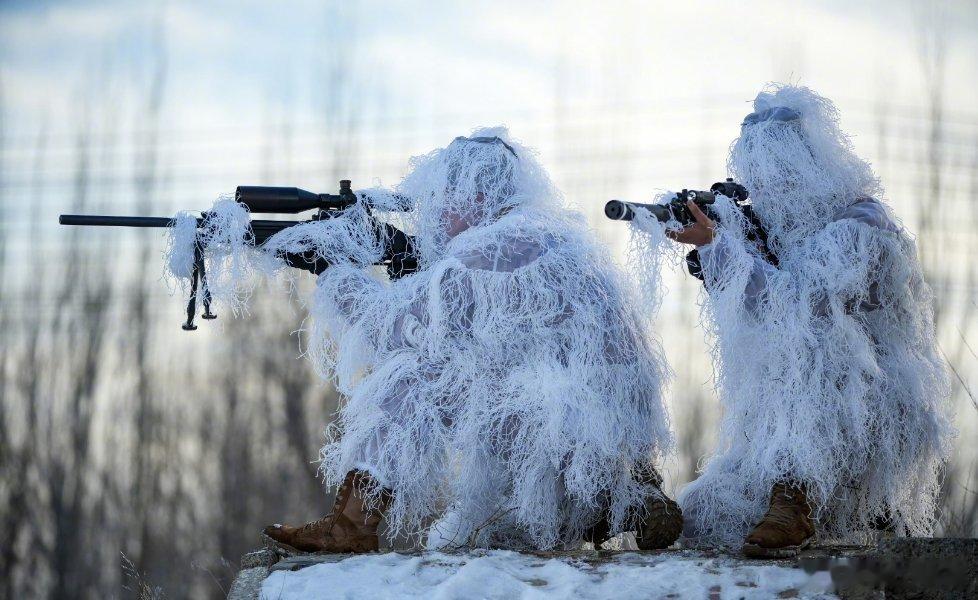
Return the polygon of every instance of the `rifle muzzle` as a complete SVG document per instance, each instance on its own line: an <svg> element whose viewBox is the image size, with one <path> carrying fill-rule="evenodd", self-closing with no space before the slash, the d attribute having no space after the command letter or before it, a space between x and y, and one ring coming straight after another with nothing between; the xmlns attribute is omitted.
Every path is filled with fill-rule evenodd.
<svg viewBox="0 0 978 600"><path fill-rule="evenodd" d="M671 218L671 213L667 205L630 203L618 200L612 200L606 203L604 210L606 217L612 220L632 221L635 217L635 208L643 208L649 210L656 219L662 222L668 222Z"/></svg>

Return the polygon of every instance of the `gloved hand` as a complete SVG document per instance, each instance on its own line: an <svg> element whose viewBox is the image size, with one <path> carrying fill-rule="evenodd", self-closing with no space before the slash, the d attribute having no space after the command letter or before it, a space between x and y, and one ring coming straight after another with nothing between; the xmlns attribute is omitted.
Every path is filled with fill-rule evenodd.
<svg viewBox="0 0 978 600"><path fill-rule="evenodd" d="M301 253L280 253L279 255L290 267L306 270L317 276L325 271L330 265L324 258L318 257L314 251L309 250Z"/></svg>
<svg viewBox="0 0 978 600"><path fill-rule="evenodd" d="M689 274L698 279L704 282L704 276L702 272L702 267L698 249L695 248L686 255L685 261Z"/></svg>

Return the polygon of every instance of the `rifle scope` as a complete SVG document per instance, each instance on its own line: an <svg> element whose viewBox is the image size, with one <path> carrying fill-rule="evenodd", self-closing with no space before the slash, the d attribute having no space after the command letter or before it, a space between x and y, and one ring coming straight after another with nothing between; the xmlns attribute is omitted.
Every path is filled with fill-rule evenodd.
<svg viewBox="0 0 978 600"><path fill-rule="evenodd" d="M286 213L293 214L313 209L328 210L342 210L356 203L358 198L351 188L351 180L340 180L340 194L318 194L294 187L237 186L234 200L248 207L249 211L253 213Z"/></svg>

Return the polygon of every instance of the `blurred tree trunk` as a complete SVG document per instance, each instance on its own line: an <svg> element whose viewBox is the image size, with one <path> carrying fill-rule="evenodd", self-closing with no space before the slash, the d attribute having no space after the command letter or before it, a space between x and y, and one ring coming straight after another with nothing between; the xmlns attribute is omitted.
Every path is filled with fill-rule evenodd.
<svg viewBox="0 0 978 600"><path fill-rule="evenodd" d="M149 236L140 236L136 251L127 258L136 264L136 274L128 285L127 302L122 325L125 330L126 358L134 375L132 404L133 408L132 497L132 521L130 525L130 540L135 545L127 545L127 551L135 569L153 579L157 573L171 569L165 548L173 533L159 526L163 504L161 484L162 473L171 457L167 455L162 428L164 419L162 408L157 404L153 386L153 375L157 370L151 352L154 339L154 326L149 309L150 292L160 281L151 265L159 264ZM138 121L134 124L133 189L137 214L153 214L159 198L160 155L159 134L167 80L167 60L162 16L158 15L153 27L150 50L151 58L146 82L145 103L137 115Z"/></svg>
<svg viewBox="0 0 978 600"><path fill-rule="evenodd" d="M82 552L85 541L85 504L91 472L91 439L96 394L105 357L103 344L111 293L106 246L85 244L78 231L72 231L60 262L65 270L54 273L52 293L57 308L46 356L38 357L45 370L46 384L38 403L46 408L46 430L32 444L35 451L46 450L45 460L41 464L50 511L48 517L53 534L46 551L55 578L52 594L55 598L77 597L83 593L93 577L90 553ZM73 210L84 213L90 205L92 124L90 108L85 107L80 131L77 136ZM41 254L31 268L40 276L48 272Z"/></svg>
<svg viewBox="0 0 978 600"><path fill-rule="evenodd" d="M973 205L974 186L964 197L972 200L956 204L956 196L944 178L951 159L946 132L945 105L949 15L947 5L941 2L929 2L918 7L918 50L925 88L928 115L926 139L921 162L924 166L923 202L919 214L918 242L925 276L934 289L935 301L934 312L935 324L941 337L941 349L952 371L954 387L953 401L975 401L975 395L962 375L962 363L968 353L973 353L966 339L977 307L971 295L977 282L975 261L961 263L955 259L959 256L973 256L976 235L974 225L977 212ZM975 532L978 497L969 485L975 467L959 465L955 459L949 466L944 482L940 510L946 532L953 532L957 535L971 535ZM970 220L963 243L956 234L959 227Z"/></svg>

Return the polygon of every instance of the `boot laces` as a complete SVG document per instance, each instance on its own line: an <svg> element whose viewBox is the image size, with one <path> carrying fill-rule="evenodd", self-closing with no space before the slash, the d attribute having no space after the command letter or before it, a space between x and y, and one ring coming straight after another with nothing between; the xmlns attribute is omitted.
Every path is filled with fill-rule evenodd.
<svg viewBox="0 0 978 600"><path fill-rule="evenodd" d="M313 533L325 524L327 525L327 530L332 529L332 522L334 519L334 514L332 512L315 521L309 522L299 527L296 531L297 534L308 534Z"/></svg>
<svg viewBox="0 0 978 600"><path fill-rule="evenodd" d="M321 528L325 526L327 532L331 530L335 524L336 520L345 508L353 489L356 475L355 471L349 473L337 491L332 510L326 515L318 520L307 523L298 528L297 533L314 533Z"/></svg>
<svg viewBox="0 0 978 600"><path fill-rule="evenodd" d="M800 489L783 486L777 486L772 494L770 505L765 521L784 529L789 530L794 528L797 522L796 509L800 509L804 513L807 509L807 502L804 494Z"/></svg>

